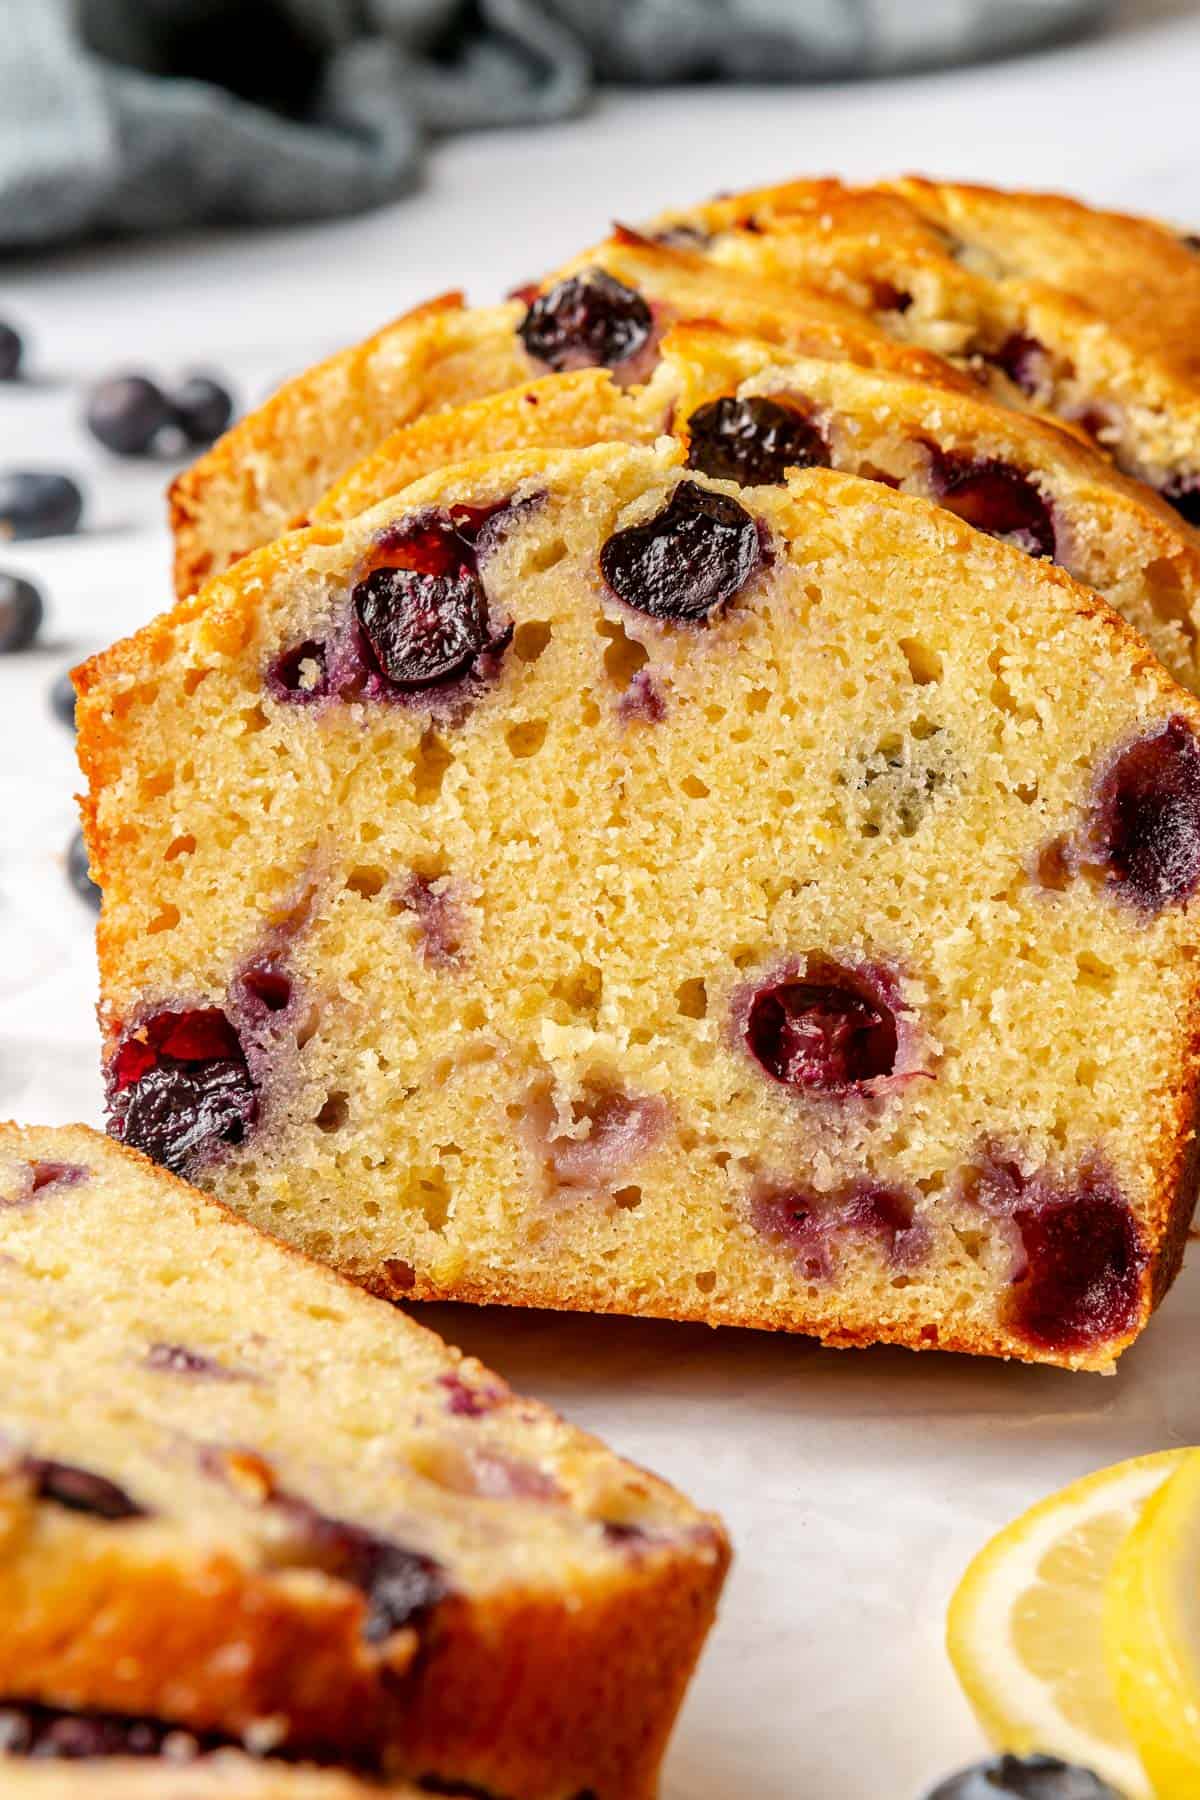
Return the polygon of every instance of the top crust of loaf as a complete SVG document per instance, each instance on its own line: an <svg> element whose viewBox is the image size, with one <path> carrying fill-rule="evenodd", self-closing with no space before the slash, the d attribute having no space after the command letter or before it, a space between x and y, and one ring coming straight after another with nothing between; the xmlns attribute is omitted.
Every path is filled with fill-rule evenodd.
<svg viewBox="0 0 1200 1800"><path fill-rule="evenodd" d="M273 398L240 421L175 481L170 494L177 594L184 596L253 548L304 520L321 494L387 434L422 417L525 382L543 371L526 353L515 331L525 311L521 303L467 310L459 292L430 301L284 384ZM761 279L750 284L700 256L620 230L544 279L543 292L565 277L599 268L642 293L663 324L683 318L708 318L732 330L777 340L796 351L888 369L950 388L970 388L970 379L924 348L899 342L858 310L831 296Z"/></svg>
<svg viewBox="0 0 1200 1800"><path fill-rule="evenodd" d="M718 238L706 252L730 267L827 286L869 310L887 310L880 293L905 284L917 302L910 311L888 318L891 330L954 357L987 352L1016 332L1050 347L1056 362L1054 411L1069 407L1077 418L1108 405L1118 415L1100 424L1101 441L1132 471L1160 485L1173 475L1194 476L1200 465L1200 355L1200 259L1175 233L1152 221L1102 212L1060 195L1007 192L910 178L855 188L830 178L792 181L661 214L651 230L689 224Z"/></svg>
<svg viewBox="0 0 1200 1800"><path fill-rule="evenodd" d="M1059 560L1078 579L1100 591L1144 636L1172 674L1193 691L1200 691L1200 542L1170 506L1143 484L1122 475L1085 435L1049 417L1000 406L973 383L958 392L888 370L801 354L790 346L742 337L712 324L681 324L666 332L654 377L642 388L624 391L605 370L589 369L544 378L460 408L434 413L392 433L327 492L312 510L313 522L349 519L439 468L472 457L517 450L584 447L606 441L649 444L665 429L688 442L688 422L697 409L719 396L795 398L833 441L833 464L852 473L878 467L881 455L909 456L916 491L921 491L920 446L926 440L940 452L1004 460L1039 484L1055 510L1061 506Z"/></svg>
<svg viewBox="0 0 1200 1800"><path fill-rule="evenodd" d="M525 380L531 368L512 335L522 310L517 303L467 310L462 294L454 290L416 307L363 340L286 382L268 402L242 419L172 484L169 497L170 521L175 540L175 587L184 597L241 554L301 521L307 504L388 430L431 409Z"/></svg>

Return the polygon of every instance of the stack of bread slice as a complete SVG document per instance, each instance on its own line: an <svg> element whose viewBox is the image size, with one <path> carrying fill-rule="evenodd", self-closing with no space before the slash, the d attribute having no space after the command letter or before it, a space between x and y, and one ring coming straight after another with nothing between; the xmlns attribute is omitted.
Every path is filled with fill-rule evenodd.
<svg viewBox="0 0 1200 1800"><path fill-rule="evenodd" d="M1141 1329L1177 1270L1194 1196L1200 1002L1200 706L1197 702L1200 256L1169 228L1055 199L903 180L863 190L805 180L676 212L609 238L498 307L442 297L289 383L175 483L177 606L78 674L91 869L105 891L98 946L111 1130L247 1216L377 1292L691 1318L1107 1369Z"/></svg>

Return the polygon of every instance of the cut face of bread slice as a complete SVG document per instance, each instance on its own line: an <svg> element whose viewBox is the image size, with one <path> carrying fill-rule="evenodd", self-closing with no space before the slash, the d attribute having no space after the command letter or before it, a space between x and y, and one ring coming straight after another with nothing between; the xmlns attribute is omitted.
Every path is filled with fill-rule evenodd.
<svg viewBox="0 0 1200 1800"><path fill-rule="evenodd" d="M177 592L184 597L249 551L305 519L320 495L388 434L430 413L502 391L551 371L607 368L617 387L635 387L653 376L660 334L674 319L698 317L802 351L896 369L949 386L969 385L961 373L918 347L903 345L845 302L789 284L749 283L694 254L650 243L624 231L504 306L466 310L459 294L443 296L285 384L267 404L245 418L178 479L170 492ZM564 447L597 440L587 436L546 436ZM527 442L518 426L511 447Z"/></svg>
<svg viewBox="0 0 1200 1800"><path fill-rule="evenodd" d="M313 519L347 519L451 461L517 447L567 448L606 440L652 443L667 422L684 443L689 467L748 486L783 483L789 469L819 465L839 469L933 499L978 528L1058 565L1099 592L1143 634L1174 677L1193 691L1200 689L1200 544L1174 511L1143 485L1120 475L1095 446L1048 420L995 405L980 391L958 393L849 363L796 357L781 347L732 336L714 327L683 325L665 335L655 376L644 388L625 392L597 369L542 380L460 409L443 411L392 434L315 506Z"/></svg>
<svg viewBox="0 0 1200 1800"><path fill-rule="evenodd" d="M1117 616L1065 575L918 498L817 467L780 486L742 489L683 470L669 449L607 448L486 460L441 472L353 522L289 536L82 671L79 713L91 865L106 894L98 936L113 1129L379 1291L666 1315L806 1331L843 1345L888 1339L1105 1369L1141 1327L1174 1273L1191 1204L1200 838L1200 712Z"/></svg>
<svg viewBox="0 0 1200 1800"><path fill-rule="evenodd" d="M120 1739L121 1718L144 1750L176 1726L211 1744L235 1741L267 1763L284 1755L519 1796L650 1795L668 1729L712 1614L728 1552L719 1524L395 1312L268 1239L162 1171L86 1129L0 1129L0 1341L6 1378L0 1401L0 1746L42 1756L66 1734ZM227 1107L234 1084L209 1083L204 1107ZM90 1717L73 1725L53 1719L60 1709Z"/></svg>
<svg viewBox="0 0 1200 1800"><path fill-rule="evenodd" d="M1157 488L1192 524L1200 522L1200 369L1194 348L1200 336L1200 257L1187 239L1154 222L1097 211L1058 196L1019 194L910 179L859 190L829 180L791 182L662 216L649 230L674 242L682 237L723 266L775 281L786 277L827 288L859 305L898 337L965 361L1009 398L1017 388L1030 403L1086 428L1125 470Z"/></svg>

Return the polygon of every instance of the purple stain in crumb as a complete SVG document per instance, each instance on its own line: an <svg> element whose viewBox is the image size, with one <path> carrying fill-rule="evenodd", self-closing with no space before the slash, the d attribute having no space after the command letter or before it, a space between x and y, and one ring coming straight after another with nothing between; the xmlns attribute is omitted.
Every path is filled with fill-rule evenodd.
<svg viewBox="0 0 1200 1800"><path fill-rule="evenodd" d="M572 1104L570 1120L558 1119L548 1090L532 1096L526 1117L526 1127L554 1185L559 1188L600 1188L651 1149L666 1127L667 1106L660 1096L634 1095L609 1083L595 1082L587 1084L581 1097Z"/></svg>
<svg viewBox="0 0 1200 1800"><path fill-rule="evenodd" d="M427 965L443 969L459 968L464 960L465 919L455 884L449 876L431 877L414 872L394 902L399 911L412 915L416 922L422 958Z"/></svg>
<svg viewBox="0 0 1200 1800"><path fill-rule="evenodd" d="M145 1517L147 1513L124 1490L108 1479L82 1467L50 1459L27 1458L22 1467L30 1481L36 1498L53 1502L67 1509L114 1522Z"/></svg>
<svg viewBox="0 0 1200 1800"><path fill-rule="evenodd" d="M266 667L265 680L268 691L278 700L296 704L308 704L324 698L328 692L328 675L325 644L311 638L284 650Z"/></svg>
<svg viewBox="0 0 1200 1800"><path fill-rule="evenodd" d="M652 724L660 723L666 717L666 705L661 690L648 670L642 669L633 675L617 703L617 714L625 723L640 722Z"/></svg>
<svg viewBox="0 0 1200 1800"><path fill-rule="evenodd" d="M972 527L1039 558L1055 559L1057 546L1052 506L1028 475L1001 459L946 453L930 444L930 469L933 491L940 504Z"/></svg>
<svg viewBox="0 0 1200 1800"><path fill-rule="evenodd" d="M87 1179L89 1171L85 1166L65 1162L36 1160L30 1164L32 1172L32 1192L36 1194L51 1186L62 1187L77 1185Z"/></svg>
<svg viewBox="0 0 1200 1800"><path fill-rule="evenodd" d="M293 982L291 977L279 964L269 961L261 961L250 964L241 972L237 983L247 1010L261 1019L287 1011L293 997Z"/></svg>
<svg viewBox="0 0 1200 1800"><path fill-rule="evenodd" d="M898 1186L864 1179L838 1191L820 1194L798 1185L763 1184L751 1195L751 1219L759 1234L792 1256L804 1278L829 1281L834 1271L834 1250L839 1241L864 1238L878 1240L889 1263L899 1268L916 1267L928 1249L928 1228L916 1215L914 1198Z"/></svg>
<svg viewBox="0 0 1200 1800"><path fill-rule="evenodd" d="M1050 371L1049 356L1045 346L1033 336L1018 332L1009 335L996 350L984 353L983 360L998 368L1027 396L1033 396L1048 380Z"/></svg>
<svg viewBox="0 0 1200 1800"><path fill-rule="evenodd" d="M1072 1351L1127 1334L1136 1326L1141 1311L1143 1280L1148 1260L1137 1222L1110 1174L1097 1161L1087 1165L1072 1179L1041 1170L1026 1174L1015 1160L990 1153L963 1177L963 1193L984 1211L1007 1221L1014 1234L1014 1265L1006 1318L1014 1331L1029 1342L1049 1350Z"/></svg>
<svg viewBox="0 0 1200 1800"><path fill-rule="evenodd" d="M1109 885L1126 901L1149 916L1190 900L1200 883L1200 748L1187 718L1175 714L1157 729L1144 734L1117 755L1099 781L1084 856L1103 867Z"/></svg>
<svg viewBox="0 0 1200 1800"><path fill-rule="evenodd" d="M161 1342L150 1345L143 1362L147 1368L156 1372L223 1380L237 1379L235 1373L211 1357L178 1344Z"/></svg>
<svg viewBox="0 0 1200 1800"><path fill-rule="evenodd" d="M16 1191L6 1195L0 1194L0 1208L24 1206L51 1190L75 1186L89 1178L90 1171L86 1166L65 1162L34 1159L23 1164L24 1173L20 1177Z"/></svg>
<svg viewBox="0 0 1200 1800"><path fill-rule="evenodd" d="M496 1500L526 1500L538 1502L555 1502L564 1499L563 1491L553 1477L535 1464L482 1448L476 1448L470 1454L469 1463L473 1492L480 1498Z"/></svg>
<svg viewBox="0 0 1200 1800"><path fill-rule="evenodd" d="M458 1417L479 1418L493 1411L507 1399L507 1391L493 1382L478 1385L468 1384L456 1370L441 1374L437 1379L447 1396L445 1406L448 1412Z"/></svg>

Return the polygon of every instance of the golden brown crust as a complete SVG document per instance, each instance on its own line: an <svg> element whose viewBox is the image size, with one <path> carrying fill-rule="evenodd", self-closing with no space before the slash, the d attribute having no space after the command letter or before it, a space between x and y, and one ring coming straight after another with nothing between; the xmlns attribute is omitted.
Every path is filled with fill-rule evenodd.
<svg viewBox="0 0 1200 1800"><path fill-rule="evenodd" d="M443 1774L505 1794L554 1793L570 1800L584 1789L626 1800L653 1800L656 1772L695 1661L711 1623L730 1557L724 1535L706 1528L689 1558L663 1558L654 1547L633 1551L636 1572L625 1588L590 1595L579 1611L557 1596L516 1594L494 1608L487 1628L468 1643L449 1635L432 1640L415 1671L400 1730L409 1769L420 1775ZM523 1657L499 1659L494 1650L500 1641L525 1645Z"/></svg>
<svg viewBox="0 0 1200 1800"><path fill-rule="evenodd" d="M75 1517L53 1518L16 1491L0 1507L0 1601L6 1626L0 1641L0 1694L73 1710L94 1710L167 1719L195 1729L240 1736L269 1718L288 1720L292 1741L307 1746L339 1745L350 1759L376 1749L382 1733L384 1702L377 1670L360 1645L363 1599L337 1581L255 1573L214 1552L190 1569L179 1565L174 1544L155 1545L157 1526L133 1521L118 1532Z"/></svg>
<svg viewBox="0 0 1200 1800"><path fill-rule="evenodd" d="M975 184L949 183L911 176L883 184L936 224L984 246L1014 274L1045 281L1116 324L1123 334L1171 366L1182 383L1200 381L1200 257L1173 230L1151 219L1092 207L1073 197L1042 191L1006 191Z"/></svg>
<svg viewBox="0 0 1200 1800"><path fill-rule="evenodd" d="M285 383L267 403L242 419L173 483L169 498L170 521L175 540L175 587L183 597L251 549L297 522L308 504L387 431L425 411L509 386L533 372L512 331L521 309L513 305L468 311L459 292L450 292L411 310L364 340Z"/></svg>
<svg viewBox="0 0 1200 1800"><path fill-rule="evenodd" d="M607 440L649 443L664 425L619 388L606 370L591 369L543 377L516 389L427 416L386 436L373 452L358 463L318 501L311 514L313 521L349 519L434 469L475 456L531 448L573 448Z"/></svg>
<svg viewBox="0 0 1200 1800"><path fill-rule="evenodd" d="M830 179L787 182L661 216L657 230L688 224L710 234L703 253L750 276L795 280L828 288L870 312L894 334L972 364L1013 404L1022 400L1002 375L1005 345L1031 344L1043 359L1030 373L1035 404L1092 427L1121 467L1159 487L1194 480L1200 465L1200 362L1194 349L1200 325L1200 260L1181 239L1157 223L1099 211L1060 196L1015 193L911 178L856 188Z"/></svg>

